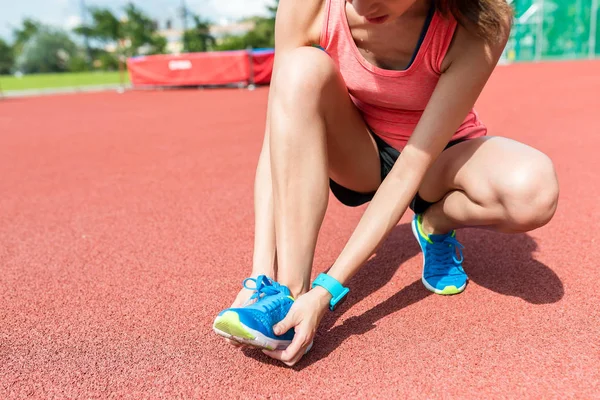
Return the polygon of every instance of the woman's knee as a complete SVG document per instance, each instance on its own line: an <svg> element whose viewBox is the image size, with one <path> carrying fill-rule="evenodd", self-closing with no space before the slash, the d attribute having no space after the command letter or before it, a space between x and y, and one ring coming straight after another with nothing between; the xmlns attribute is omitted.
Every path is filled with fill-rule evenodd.
<svg viewBox="0 0 600 400"><path fill-rule="evenodd" d="M559 186L555 169L553 164L549 157L541 154L536 159L515 169L510 175L506 176L506 181L502 183L503 192L500 197L506 209L507 216L514 230L520 232L527 232L541 227L550 222L556 212L559 194Z"/></svg>
<svg viewBox="0 0 600 400"><path fill-rule="evenodd" d="M281 56L277 70L272 80L272 88L275 100L283 106L289 106L295 109L311 107L321 104L327 88L332 83L337 84L339 72L333 61L324 51L310 47L301 47Z"/></svg>

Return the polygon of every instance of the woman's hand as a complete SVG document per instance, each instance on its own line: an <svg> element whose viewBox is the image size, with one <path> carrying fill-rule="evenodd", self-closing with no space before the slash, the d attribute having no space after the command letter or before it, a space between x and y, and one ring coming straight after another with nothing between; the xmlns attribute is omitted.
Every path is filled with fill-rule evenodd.
<svg viewBox="0 0 600 400"><path fill-rule="evenodd" d="M262 350L265 354L273 358L281 361L288 366L293 366L305 355L308 347L312 344L316 331L321 320L328 308L332 296L328 291L318 286L307 293L301 296L295 301L287 315L282 321L273 327L275 335L279 335L283 334L293 327L295 329L295 333L292 343L284 350L278 350L274 351Z"/></svg>

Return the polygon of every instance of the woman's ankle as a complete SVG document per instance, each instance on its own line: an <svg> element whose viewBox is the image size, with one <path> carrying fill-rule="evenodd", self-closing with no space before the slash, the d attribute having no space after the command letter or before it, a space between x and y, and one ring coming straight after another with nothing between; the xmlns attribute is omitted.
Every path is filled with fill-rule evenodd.
<svg viewBox="0 0 600 400"><path fill-rule="evenodd" d="M299 298L302 295L306 293L310 290L310 283L308 282L298 282L290 283L283 281L285 282L277 282L285 286L290 290L291 296L295 299Z"/></svg>
<svg viewBox="0 0 600 400"><path fill-rule="evenodd" d="M255 278L261 275L264 275L273 280L276 281L277 278L275 269L273 268L255 268L257 267L253 268L250 277L251 277Z"/></svg>

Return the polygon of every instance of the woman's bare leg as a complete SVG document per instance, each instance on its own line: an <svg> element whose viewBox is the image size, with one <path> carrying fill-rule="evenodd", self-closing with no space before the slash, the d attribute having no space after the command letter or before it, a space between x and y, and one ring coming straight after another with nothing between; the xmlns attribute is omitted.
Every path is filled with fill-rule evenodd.
<svg viewBox="0 0 600 400"><path fill-rule="evenodd" d="M444 151L428 172L419 192L425 200L436 203L423 214L423 228L426 233L445 233L453 229L464 227L479 227L507 233L522 233L538 228L548 223L556 211L559 192L559 187L555 170L551 160L541 152L517 141L499 137L485 137L464 142Z"/></svg>
<svg viewBox="0 0 600 400"><path fill-rule="evenodd" d="M308 290L316 242L328 203L329 189L329 177L347 188L361 192L374 192L381 183L379 154L376 145L359 113L349 98L346 87L335 65L326 53L314 48L299 48L289 53L282 59L273 83L270 102L269 135L270 158L273 189L274 220L277 264L277 280L290 288L295 297ZM270 248L268 252L265 245L259 258L267 259L276 253ZM272 240L273 234L265 229L257 240Z"/></svg>

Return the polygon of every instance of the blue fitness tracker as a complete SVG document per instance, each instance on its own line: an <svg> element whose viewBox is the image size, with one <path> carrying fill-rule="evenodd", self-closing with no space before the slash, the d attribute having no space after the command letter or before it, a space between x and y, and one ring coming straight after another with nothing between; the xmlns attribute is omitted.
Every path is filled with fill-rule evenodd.
<svg viewBox="0 0 600 400"><path fill-rule="evenodd" d="M322 273L315 279L311 287L319 286L325 289L333 296L330 302L329 310L334 311L341 304L346 297L349 292L349 289L344 287L343 285L334 278L326 274Z"/></svg>

